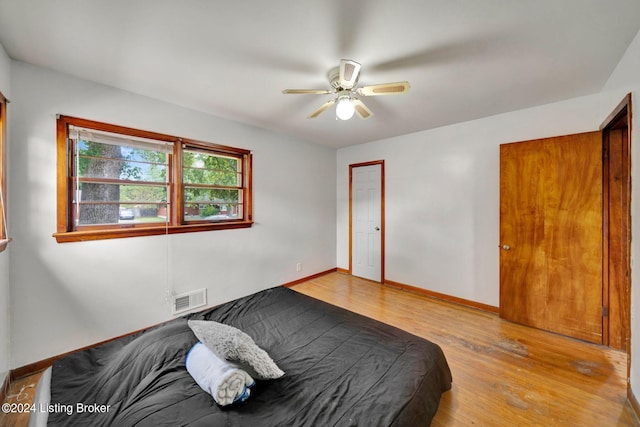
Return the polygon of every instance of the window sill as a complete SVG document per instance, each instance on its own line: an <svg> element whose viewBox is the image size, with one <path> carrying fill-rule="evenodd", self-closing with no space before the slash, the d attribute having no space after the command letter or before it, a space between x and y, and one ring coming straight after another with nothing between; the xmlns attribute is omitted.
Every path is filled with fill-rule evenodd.
<svg viewBox="0 0 640 427"><path fill-rule="evenodd" d="M134 237L184 233L221 230L231 229L248 228L252 227L253 221L238 221L234 222L194 224L175 226L128 228L122 228L98 230L75 231L54 233L53 236L58 243L63 243L83 241L100 240Z"/></svg>

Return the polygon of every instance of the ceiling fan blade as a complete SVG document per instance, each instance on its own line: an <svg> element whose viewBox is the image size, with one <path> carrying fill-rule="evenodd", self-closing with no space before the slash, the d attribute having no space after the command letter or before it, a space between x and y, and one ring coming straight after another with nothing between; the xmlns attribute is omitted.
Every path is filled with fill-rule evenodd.
<svg viewBox="0 0 640 427"><path fill-rule="evenodd" d="M319 108L306 118L310 119L315 118L317 117L328 108L335 103L336 99L331 99L333 100L328 101L325 103Z"/></svg>
<svg viewBox="0 0 640 427"><path fill-rule="evenodd" d="M334 91L326 90L304 89L303 89L286 89L281 92L284 94L330 94Z"/></svg>
<svg viewBox="0 0 640 427"><path fill-rule="evenodd" d="M373 114L373 113L361 100L357 99L352 99L352 103L355 109L355 111L361 119L367 119L374 115Z"/></svg>
<svg viewBox="0 0 640 427"><path fill-rule="evenodd" d="M356 84L358 80L361 67L361 64L355 61L351 60L341 59L340 64L339 80L340 86L344 89L349 89L353 88Z"/></svg>
<svg viewBox="0 0 640 427"><path fill-rule="evenodd" d="M408 92L410 85L406 80L402 82L389 83L373 85L365 86L357 89L358 94L365 96L393 95L398 94L402 94Z"/></svg>

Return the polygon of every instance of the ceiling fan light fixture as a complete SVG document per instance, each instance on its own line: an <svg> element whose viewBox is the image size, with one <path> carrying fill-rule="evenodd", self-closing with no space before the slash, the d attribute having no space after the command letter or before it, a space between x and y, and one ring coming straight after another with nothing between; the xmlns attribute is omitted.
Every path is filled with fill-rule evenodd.
<svg viewBox="0 0 640 427"><path fill-rule="evenodd" d="M336 108L336 117L341 120L348 120L352 118L355 112L355 108L349 96L341 96L338 101Z"/></svg>
<svg viewBox="0 0 640 427"><path fill-rule="evenodd" d="M408 81L403 81L392 83L377 84L357 87L360 74L361 64L352 60L342 59L339 66L331 68L327 74L327 78L332 89L327 90L321 89L286 89L281 92L285 94L335 94L334 98L326 102L306 118L312 119L317 117L331 106L336 104L336 120L346 121L352 118L355 113L363 120L371 118L373 113L360 99L360 97L400 94L406 93L410 87Z"/></svg>

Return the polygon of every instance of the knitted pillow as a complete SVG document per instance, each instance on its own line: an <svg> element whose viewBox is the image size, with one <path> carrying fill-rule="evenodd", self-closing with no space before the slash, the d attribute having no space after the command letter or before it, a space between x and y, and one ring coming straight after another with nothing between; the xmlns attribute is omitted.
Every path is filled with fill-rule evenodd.
<svg viewBox="0 0 640 427"><path fill-rule="evenodd" d="M188 325L199 340L212 351L222 358L231 361L239 362L245 370L247 370L252 377L260 379L274 379L282 377L284 373L264 350L257 346L251 337L237 328L224 324L212 321L194 320L189 320Z"/></svg>

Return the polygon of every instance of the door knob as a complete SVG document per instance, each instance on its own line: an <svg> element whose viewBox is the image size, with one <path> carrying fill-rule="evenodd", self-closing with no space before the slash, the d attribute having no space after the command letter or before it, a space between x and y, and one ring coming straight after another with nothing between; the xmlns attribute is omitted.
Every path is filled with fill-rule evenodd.
<svg viewBox="0 0 640 427"><path fill-rule="evenodd" d="M380 227L376 226L375 229L376 231L380 231Z"/></svg>
<svg viewBox="0 0 640 427"><path fill-rule="evenodd" d="M511 249L509 245L505 244L502 247L503 250L508 251Z"/></svg>

